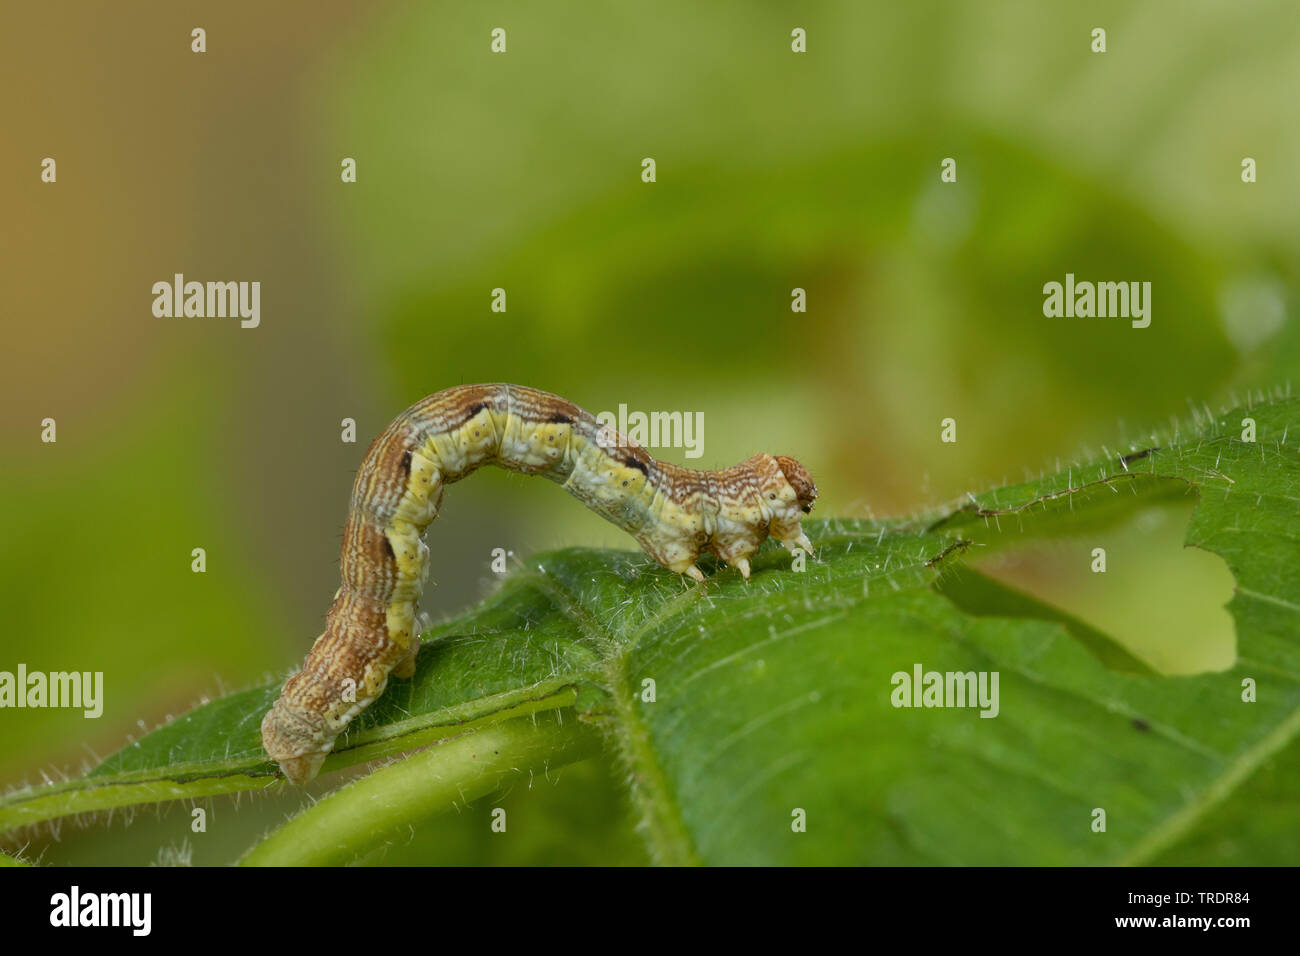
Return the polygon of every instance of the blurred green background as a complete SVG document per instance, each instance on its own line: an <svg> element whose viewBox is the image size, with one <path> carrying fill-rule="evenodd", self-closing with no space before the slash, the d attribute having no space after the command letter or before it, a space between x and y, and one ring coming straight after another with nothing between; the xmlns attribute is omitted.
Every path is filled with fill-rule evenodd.
<svg viewBox="0 0 1300 956"><path fill-rule="evenodd" d="M588 408L703 411L704 458L687 462L679 448L655 453L696 466L725 466L760 450L800 457L821 486L820 515L875 516L909 511L1062 463L1085 448L1118 447L1195 406L1290 382L1300 368L1296 305L1300 284L1300 21L1291 2L908 3L579 3L224 4L213 8L82 3L15 9L0 44L7 80L5 149L0 152L0 306L4 319L0 571L7 585L0 669L104 670L107 704L96 722L58 710L0 712L0 785L68 772L201 699L294 667L318 632L337 581L337 554L352 475L368 440L411 401L459 382L510 381L554 391ZM1082 595L1088 541L1001 566L1007 576L1120 629L1137 606L1158 615L1138 652L1171 673L1225 666L1233 658L1223 564L1180 564L1185 514L1121 537L1170 583L1156 595L1115 573ZM549 485L493 471L450 489L430 537L433 582L423 606L436 616L462 609L491 587L490 551L632 543ZM529 839L493 846L477 807L422 829L387 862L641 862L613 769L590 764L524 796L538 823ZM169 846L196 862L227 861L298 802L213 803L217 824L191 835L188 812L148 813L32 837L45 861L148 862ZM196 280L260 280L262 326L242 330L234 320L154 318L151 285L179 271ZM1080 279L1151 281L1153 322L1044 318L1042 286L1070 272ZM939 422L957 418L959 442L940 444ZM43 157L58 160L58 184L39 182ZM58 444L40 443L42 418L58 420ZM492 28L507 29L508 53L489 52ZM958 182L939 182L942 158L957 159ZM357 419L357 444L339 441L342 418ZM342 158L357 159L358 183L340 182ZM808 313L790 312L792 288L807 289ZM190 572L193 547L207 549L207 574ZM790 52L792 28L807 30L808 53ZM1090 52L1092 28L1107 29L1108 52ZM207 53L190 52L193 27L207 29ZM507 313L489 311L494 287L508 291ZM1245 156L1258 161L1258 183L1240 181ZM657 183L640 181L642 158L657 160Z"/></svg>

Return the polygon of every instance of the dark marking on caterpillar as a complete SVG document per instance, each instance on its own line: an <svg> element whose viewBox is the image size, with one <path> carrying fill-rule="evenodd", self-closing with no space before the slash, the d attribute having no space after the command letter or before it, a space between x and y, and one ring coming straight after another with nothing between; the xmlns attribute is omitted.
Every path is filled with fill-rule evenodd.
<svg viewBox="0 0 1300 956"><path fill-rule="evenodd" d="M486 406L483 402L478 402L469 408L462 419L458 424L458 428L474 418L482 412Z"/></svg>
<svg viewBox="0 0 1300 956"><path fill-rule="evenodd" d="M422 536L440 508L444 488L488 464L553 480L592 510L630 533L652 559L671 570L704 582L696 561L706 551L749 578L749 559L769 536L790 548L814 549L800 526L800 515L810 512L819 492L807 471L791 457L758 454L730 468L703 471L654 460L640 445L600 424L590 413L553 394L511 384L460 385L429 396L404 411L371 443L357 471L341 552L341 587L327 614L325 629L313 645L301 671L291 676L262 724L263 745L288 778L300 784L313 778L347 724L383 693L389 677L410 678L419 646L416 612L430 552ZM356 696L345 699L339 689L354 681Z"/></svg>

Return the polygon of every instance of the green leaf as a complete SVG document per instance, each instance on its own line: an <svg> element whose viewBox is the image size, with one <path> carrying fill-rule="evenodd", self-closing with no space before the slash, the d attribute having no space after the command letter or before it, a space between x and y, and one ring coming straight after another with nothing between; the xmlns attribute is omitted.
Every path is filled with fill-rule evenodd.
<svg viewBox="0 0 1300 956"><path fill-rule="evenodd" d="M976 495L958 506L903 521L820 521L806 525L819 553L802 573L773 545L756 556L751 583L713 563L707 586L689 586L638 554L577 549L537 557L482 605L428 633L414 680L399 682L340 741L329 770L456 738L379 772L306 811L248 856L248 862L293 860L295 841L312 863L350 859L445 805L459 782L468 796L488 792L506 767L465 762L464 754L498 742L521 769L554 766L589 752L595 727L624 769L651 856L664 863L884 863L1061 864L1136 863L1224 852L1213 822L1241 821L1234 793L1292 779L1300 711L1300 403L1287 399L1200 420L1130 451L1112 453L1027 483ZM970 555L1058 533L1102 527L1147 504L1192 494L1196 499L1186 543L1221 555L1237 581L1229 609L1237 628L1238 661L1227 671L1193 677L1159 677L1108 635L968 568ZM261 752L256 729L278 688L268 685L205 705L132 744L80 780L10 794L0 801L0 826L115 805L274 785L273 769ZM924 671L998 673L997 716L985 719L976 708L896 708L893 675ZM1239 836L1238 859L1253 860L1272 842L1294 845L1296 824L1280 816ZM1254 417L1259 441L1242 442L1240 421ZM1093 832L1095 810L1105 810L1106 832ZM1255 681L1255 702L1242 700L1245 679Z"/></svg>

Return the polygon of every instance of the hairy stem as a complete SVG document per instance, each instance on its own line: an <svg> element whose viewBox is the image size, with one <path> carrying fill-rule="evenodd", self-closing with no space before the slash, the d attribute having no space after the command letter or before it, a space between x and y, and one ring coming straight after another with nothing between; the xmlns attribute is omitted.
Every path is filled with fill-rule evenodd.
<svg viewBox="0 0 1300 956"><path fill-rule="evenodd" d="M444 741L379 770L335 792L274 831L240 860L241 865L280 866L321 866L347 864L376 847L408 833L411 824L500 790L514 776L544 772L593 755L600 750L600 734L576 719L572 711L559 711L506 721Z"/></svg>

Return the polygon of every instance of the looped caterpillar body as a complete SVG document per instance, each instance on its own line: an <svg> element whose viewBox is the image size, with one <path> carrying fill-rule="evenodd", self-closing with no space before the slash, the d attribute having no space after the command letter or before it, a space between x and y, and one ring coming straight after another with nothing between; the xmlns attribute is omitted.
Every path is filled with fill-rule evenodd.
<svg viewBox="0 0 1300 956"><path fill-rule="evenodd" d="M341 552L342 585L328 612L325 629L312 646L301 671L290 677L262 724L263 745L288 779L301 784L313 778L348 722L382 694L389 676L412 677L419 645L414 622L430 553L421 536L440 509L444 487L489 464L554 480L586 506L631 534L651 558L668 569L704 581L695 559L709 551L749 579L749 558L769 535L788 547L813 551L799 520L811 510L818 491L806 470L792 458L759 454L730 468L705 472L655 460L640 446L598 422L591 414L555 395L514 384L456 386L423 399L398 416L369 447L355 478Z"/></svg>

